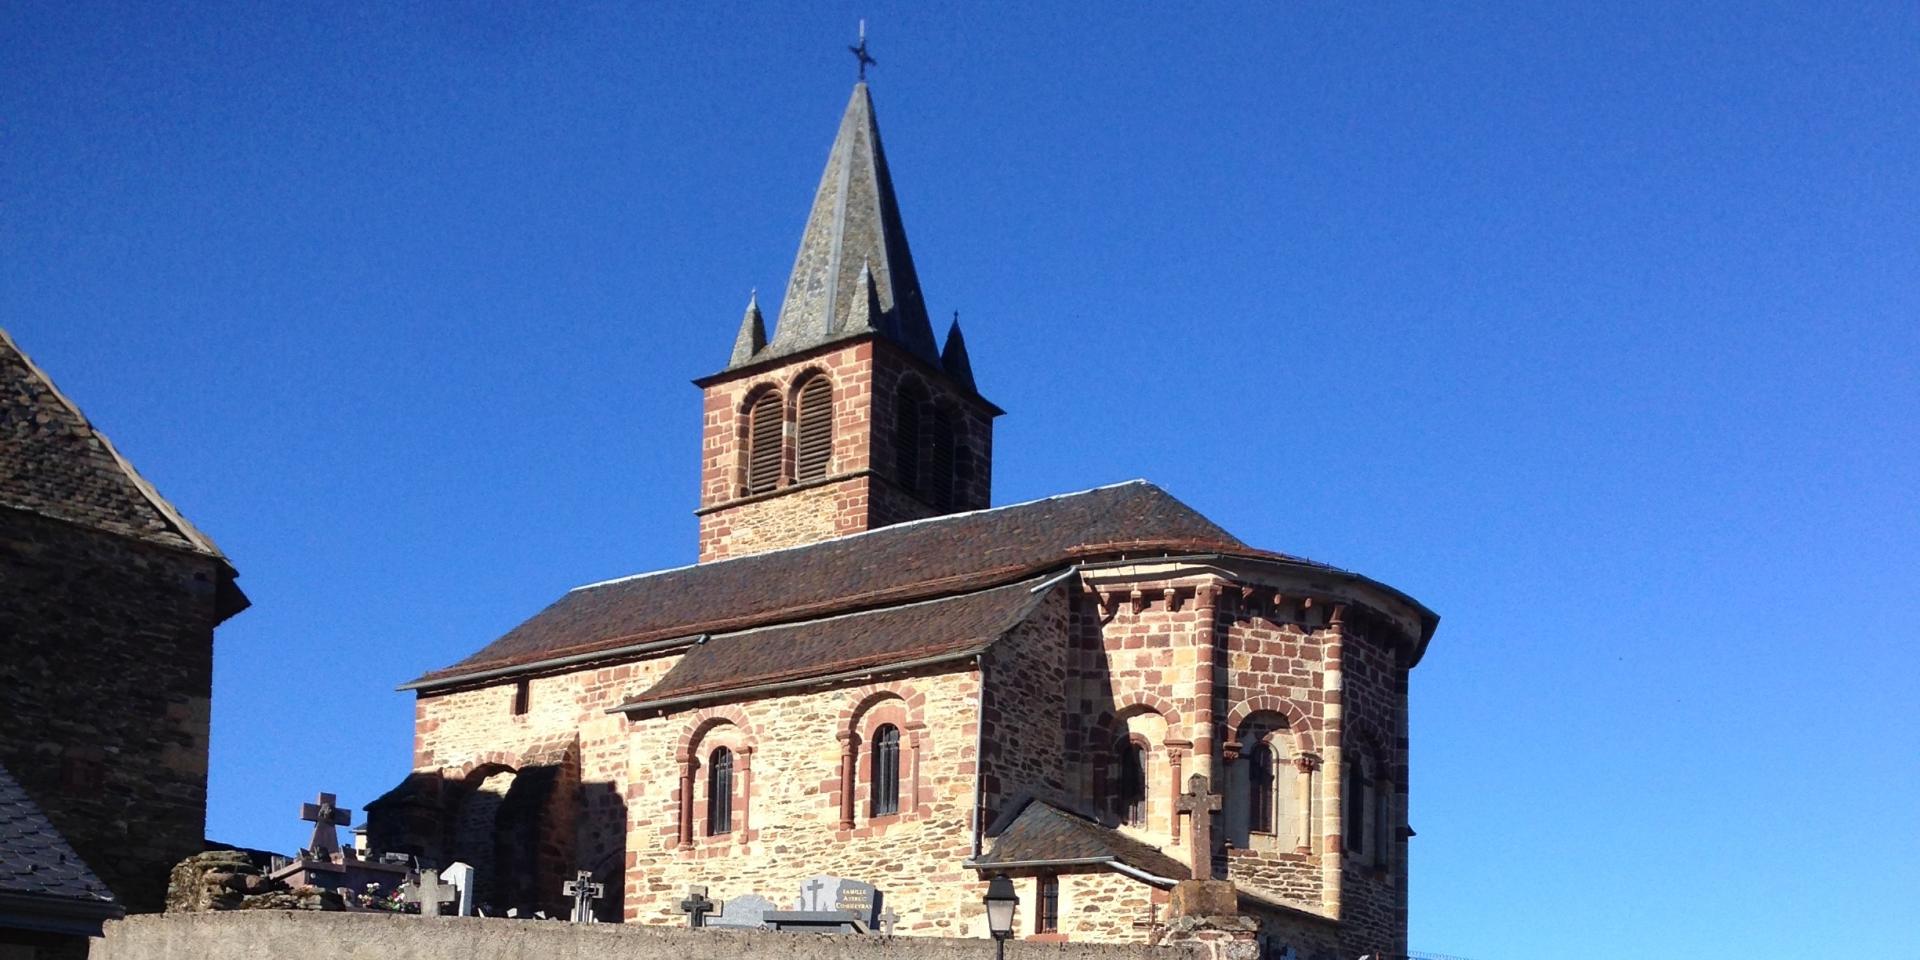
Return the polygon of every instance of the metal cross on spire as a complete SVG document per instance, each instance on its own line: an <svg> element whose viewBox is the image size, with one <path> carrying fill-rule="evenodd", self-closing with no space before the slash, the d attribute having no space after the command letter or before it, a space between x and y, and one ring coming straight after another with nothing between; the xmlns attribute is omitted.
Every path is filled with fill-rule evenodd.
<svg viewBox="0 0 1920 960"><path fill-rule="evenodd" d="M849 46L848 50L856 56L858 63L858 78L862 83L865 79L865 73L868 66L877 65L877 61L871 57L867 50L866 24L863 18L859 22L859 41L857 45Z"/></svg>

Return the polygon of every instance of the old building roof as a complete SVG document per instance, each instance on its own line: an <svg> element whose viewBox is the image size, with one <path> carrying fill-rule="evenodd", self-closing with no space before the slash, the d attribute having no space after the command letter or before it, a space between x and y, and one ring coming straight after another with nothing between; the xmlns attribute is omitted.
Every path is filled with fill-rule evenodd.
<svg viewBox="0 0 1920 960"><path fill-rule="evenodd" d="M212 541L188 522L117 450L114 446L24 353L4 330L0 328L0 504L118 534L221 557Z"/></svg>
<svg viewBox="0 0 1920 960"><path fill-rule="evenodd" d="M626 711L680 705L749 688L766 688L880 666L897 666L905 662L928 663L975 654L1025 619L1046 593L1044 576L986 590L801 622L715 635L691 647L656 685L615 709Z"/></svg>
<svg viewBox="0 0 1920 960"><path fill-rule="evenodd" d="M420 677L402 689L443 685L506 669L579 656L619 654L654 643L680 641L953 595L1024 580L1084 558L1210 552L1277 557L1251 548L1156 486L1139 480L1031 502L910 522L805 545L579 587L467 659Z"/></svg>
<svg viewBox="0 0 1920 960"><path fill-rule="evenodd" d="M1192 873L1186 865L1153 846L1043 800L1030 798L995 838L991 849L971 862L976 869L1013 869L1079 865L1094 866L1118 863L1157 878L1176 881L1188 879Z"/></svg>
<svg viewBox="0 0 1920 960"><path fill-rule="evenodd" d="M96 876L4 767L0 767L0 926L67 933L98 934L101 921L124 912L106 885Z"/></svg>
<svg viewBox="0 0 1920 960"><path fill-rule="evenodd" d="M737 344L728 369L795 353L876 331L938 370L941 362L909 247L866 84L857 83L842 118L802 236L773 337L762 349L742 352ZM869 273L872 304L877 305L877 316L868 317L869 298L862 288L862 271Z"/></svg>

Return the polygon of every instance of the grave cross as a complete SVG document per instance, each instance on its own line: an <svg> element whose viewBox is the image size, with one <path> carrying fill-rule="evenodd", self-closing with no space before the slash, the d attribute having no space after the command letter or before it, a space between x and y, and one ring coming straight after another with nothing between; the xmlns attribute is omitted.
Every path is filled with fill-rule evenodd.
<svg viewBox="0 0 1920 960"><path fill-rule="evenodd" d="M895 927L899 917L889 908L877 918L879 922L882 935L889 938L893 936Z"/></svg>
<svg viewBox="0 0 1920 960"><path fill-rule="evenodd" d="M593 901L603 898L605 890L604 884L592 881L592 872L588 870L579 870L574 880L566 881L563 885L563 894L573 899L571 922L580 923L596 922L593 912Z"/></svg>
<svg viewBox="0 0 1920 960"><path fill-rule="evenodd" d="M804 909L811 910L821 910L826 908L820 901L820 894L825 886L825 881L816 878L803 886L803 891L806 895L805 898Z"/></svg>
<svg viewBox="0 0 1920 960"><path fill-rule="evenodd" d="M1212 812L1222 809L1222 798L1211 791L1206 775L1196 773L1188 778L1188 791L1179 797L1175 808L1180 812L1188 814L1192 843L1192 856L1190 866L1193 879L1208 880L1213 879Z"/></svg>
<svg viewBox="0 0 1920 960"><path fill-rule="evenodd" d="M687 915L689 928L703 928L706 924L706 914L718 911L720 904L706 897L706 886L689 886L687 898L680 902L678 909Z"/></svg>
<svg viewBox="0 0 1920 960"><path fill-rule="evenodd" d="M303 803L301 807L301 819L312 822L315 826L309 848L310 853L314 859L331 860L341 853L336 827L349 825L351 821L351 811L337 808L335 794L322 792L317 795L318 804Z"/></svg>
<svg viewBox="0 0 1920 960"><path fill-rule="evenodd" d="M441 883L437 869L428 868L420 871L418 880L407 882L402 891L408 899L419 903L421 916L429 917L441 916L442 904L456 900L457 888L450 884Z"/></svg>

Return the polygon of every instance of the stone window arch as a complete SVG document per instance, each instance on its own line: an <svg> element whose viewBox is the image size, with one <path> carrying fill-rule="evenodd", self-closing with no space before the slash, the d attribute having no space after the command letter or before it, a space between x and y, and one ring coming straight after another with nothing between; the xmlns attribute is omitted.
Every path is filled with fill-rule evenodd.
<svg viewBox="0 0 1920 960"><path fill-rule="evenodd" d="M700 842L749 841L757 835L751 826L753 786L752 762L755 737L744 713L734 706L697 711L682 737L676 756L679 767L679 786L675 793L678 847L688 850Z"/></svg>
<svg viewBox="0 0 1920 960"><path fill-rule="evenodd" d="M1226 763L1225 822L1228 843L1235 849L1290 853L1311 852L1318 758L1300 747L1306 738L1284 712L1264 708L1241 712L1230 719L1232 735L1223 752Z"/></svg>
<svg viewBox="0 0 1920 960"><path fill-rule="evenodd" d="M895 819L921 816L925 799L920 761L925 749L925 729L920 717L925 698L905 683L892 683L862 688L852 692L837 735L842 744L842 761L836 798L840 806L840 829L882 828Z"/></svg>

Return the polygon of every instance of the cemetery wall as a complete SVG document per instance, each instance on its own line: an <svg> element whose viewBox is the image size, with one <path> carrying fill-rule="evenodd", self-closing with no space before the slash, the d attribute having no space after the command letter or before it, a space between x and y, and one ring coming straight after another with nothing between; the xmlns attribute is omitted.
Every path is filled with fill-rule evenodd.
<svg viewBox="0 0 1920 960"><path fill-rule="evenodd" d="M0 668L0 759L96 873L132 912L162 909L170 867L203 847L213 632L218 619L215 590L226 574L217 558L105 533L15 510L0 509L0 632L7 644Z"/></svg>
<svg viewBox="0 0 1920 960"><path fill-rule="evenodd" d="M386 914L241 911L237 912L137 916L108 923L105 939L94 942L92 960L256 960L260 957L295 957L318 953L341 960L602 960L610 955L630 960L685 960L689 958L775 956L796 960L989 960L994 946L986 940L784 933L444 917L434 918ZM1005 945L1008 960L1205 960L1210 955L1202 945L1160 946L1014 941Z"/></svg>

